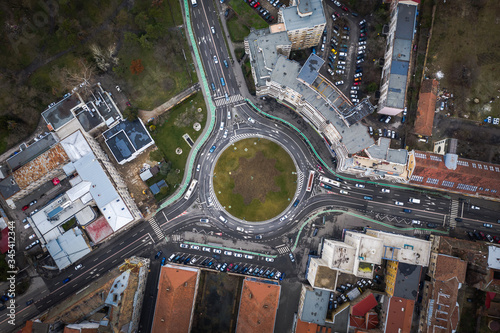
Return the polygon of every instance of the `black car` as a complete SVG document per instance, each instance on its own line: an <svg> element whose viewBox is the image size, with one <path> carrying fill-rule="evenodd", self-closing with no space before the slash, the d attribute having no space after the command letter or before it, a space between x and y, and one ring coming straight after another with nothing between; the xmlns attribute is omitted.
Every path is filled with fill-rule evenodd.
<svg viewBox="0 0 500 333"><path fill-rule="evenodd" d="M162 254L162 251L158 251L156 255L155 254L155 259L159 259Z"/></svg>
<svg viewBox="0 0 500 333"><path fill-rule="evenodd" d="M362 55L358 55L356 58L356 60L364 59L364 54L360 54Z"/></svg>
<svg viewBox="0 0 500 333"><path fill-rule="evenodd" d="M340 56L339 55L338 60L342 61L346 61L346 57L344 56Z"/></svg>
<svg viewBox="0 0 500 333"><path fill-rule="evenodd" d="M34 302L33 299L31 299L26 302L26 306L28 306L32 304Z"/></svg>
<svg viewBox="0 0 500 333"><path fill-rule="evenodd" d="M359 39L360 43L362 41L366 41L367 39L366 35L365 37L360 37Z"/></svg>
<svg viewBox="0 0 500 333"><path fill-rule="evenodd" d="M428 222L427 225L428 228L437 228L437 225L433 223Z"/></svg>

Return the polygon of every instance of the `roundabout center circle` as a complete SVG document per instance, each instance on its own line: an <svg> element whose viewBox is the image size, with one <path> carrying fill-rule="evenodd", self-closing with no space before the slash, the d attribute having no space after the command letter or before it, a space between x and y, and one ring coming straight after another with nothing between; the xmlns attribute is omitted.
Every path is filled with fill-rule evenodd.
<svg viewBox="0 0 500 333"><path fill-rule="evenodd" d="M213 182L214 191L219 202L230 215L243 220L255 222L268 220L278 215L286 209L293 199L297 186L297 176L295 164L290 155L278 144L270 140L259 138L250 138L237 141L220 154L214 169Z"/></svg>

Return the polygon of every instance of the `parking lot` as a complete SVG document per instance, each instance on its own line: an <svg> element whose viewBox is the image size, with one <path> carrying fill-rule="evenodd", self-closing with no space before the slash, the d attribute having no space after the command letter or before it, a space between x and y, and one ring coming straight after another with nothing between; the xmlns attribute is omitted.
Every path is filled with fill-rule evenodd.
<svg viewBox="0 0 500 333"><path fill-rule="evenodd" d="M173 263L191 266L195 266L216 271L266 278L278 280L282 281L286 274L266 265L255 263L260 259L253 255L241 253L228 250L200 246L196 245L180 244L181 248L198 251L198 254L189 253L180 251L172 253L167 257L161 257L161 264ZM274 262L274 258L266 257L265 262L269 263ZM154 258L159 259L162 254L160 250Z"/></svg>
<svg viewBox="0 0 500 333"><path fill-rule="evenodd" d="M319 51L327 64L326 69L328 73L327 77L350 99L353 104L357 104L362 98L360 91L360 86L363 79L363 66L367 52L367 23L357 13L353 13L348 7L335 0L326 6L327 24L322 39L322 44Z"/></svg>

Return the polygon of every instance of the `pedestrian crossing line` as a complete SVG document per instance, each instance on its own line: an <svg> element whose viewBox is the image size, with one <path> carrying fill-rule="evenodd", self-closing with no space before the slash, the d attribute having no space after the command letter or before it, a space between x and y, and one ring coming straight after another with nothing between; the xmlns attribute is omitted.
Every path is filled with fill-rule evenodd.
<svg viewBox="0 0 500 333"><path fill-rule="evenodd" d="M226 97L221 97L215 100L214 101L216 106L222 106L224 105L236 103L241 101L244 99L241 95L237 94L239 95L233 95L228 97L228 99L224 98Z"/></svg>
<svg viewBox="0 0 500 333"><path fill-rule="evenodd" d="M277 250L279 254L283 254L291 252L288 246L284 245L279 245L281 246L276 247L276 251Z"/></svg>
<svg viewBox="0 0 500 333"><path fill-rule="evenodd" d="M457 217L458 213L459 206L459 202L456 200L452 200L449 219L450 217L449 224L450 222L450 227L456 227L456 222L455 218Z"/></svg>
<svg viewBox="0 0 500 333"><path fill-rule="evenodd" d="M157 222L155 218L152 218L148 221L154 231L156 235L160 240L165 238L165 236Z"/></svg>

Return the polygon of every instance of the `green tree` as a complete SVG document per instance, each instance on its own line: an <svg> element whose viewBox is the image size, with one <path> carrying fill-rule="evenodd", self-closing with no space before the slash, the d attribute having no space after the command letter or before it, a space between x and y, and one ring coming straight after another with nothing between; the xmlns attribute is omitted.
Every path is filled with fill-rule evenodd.
<svg viewBox="0 0 500 333"><path fill-rule="evenodd" d="M378 87L377 83L373 82L372 82L368 85L367 90L369 93L373 93L377 91Z"/></svg>
<svg viewBox="0 0 500 333"><path fill-rule="evenodd" d="M126 120L133 121L137 119L138 117L138 113L139 109L137 107L133 107L129 106L123 112L123 116Z"/></svg>
<svg viewBox="0 0 500 333"><path fill-rule="evenodd" d="M174 186L174 185L179 183L181 179L180 180L180 175L175 172L169 172L167 176L166 177L166 181L169 185L170 186Z"/></svg>
<svg viewBox="0 0 500 333"><path fill-rule="evenodd" d="M149 156L152 161L160 162L164 159L164 155L163 152L159 149L152 151Z"/></svg>
<svg viewBox="0 0 500 333"><path fill-rule="evenodd" d="M163 175L168 175L171 169L172 165L171 161L167 161L167 162L161 164L160 167L160 173Z"/></svg>

